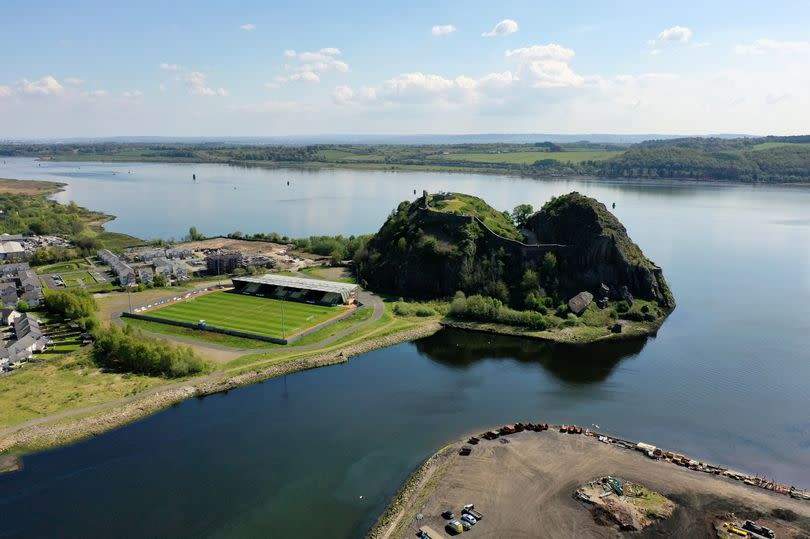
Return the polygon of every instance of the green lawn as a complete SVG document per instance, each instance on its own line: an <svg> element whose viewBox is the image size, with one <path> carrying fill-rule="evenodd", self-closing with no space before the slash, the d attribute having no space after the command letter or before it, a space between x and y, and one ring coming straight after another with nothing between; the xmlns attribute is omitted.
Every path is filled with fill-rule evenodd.
<svg viewBox="0 0 810 539"><path fill-rule="evenodd" d="M66 287L70 288L84 285L85 286L95 285L97 281L89 272L84 272L80 273L69 273L71 274L63 273L61 275Z"/></svg>
<svg viewBox="0 0 810 539"><path fill-rule="evenodd" d="M161 323L129 318L124 319L127 324L143 330L164 335L188 338L207 343L216 344L235 348L254 349L268 349L272 348L283 347L282 345L260 340L233 336L219 333L177 326Z"/></svg>
<svg viewBox="0 0 810 539"><path fill-rule="evenodd" d="M324 306L243 295L230 292L215 292L147 312L147 315L168 320L195 323L204 320L208 326L276 338L282 338L281 310L283 305L285 336L295 334L341 313L343 308Z"/></svg>
<svg viewBox="0 0 810 539"><path fill-rule="evenodd" d="M562 162L578 163L588 160L605 160L623 153L618 151L580 150L582 151L566 151L558 152L536 151L496 153L452 153L440 156L443 160L466 161L481 163L532 164L538 160L551 159Z"/></svg>
<svg viewBox="0 0 810 539"><path fill-rule="evenodd" d="M42 274L56 274L66 272L75 271L89 267L89 265L84 259L79 259L79 260L55 263L50 265L35 267L37 273Z"/></svg>

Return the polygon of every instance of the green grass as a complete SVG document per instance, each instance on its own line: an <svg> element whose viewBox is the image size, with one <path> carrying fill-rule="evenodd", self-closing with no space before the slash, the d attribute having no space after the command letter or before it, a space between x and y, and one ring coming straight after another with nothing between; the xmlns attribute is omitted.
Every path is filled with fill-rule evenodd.
<svg viewBox="0 0 810 539"><path fill-rule="evenodd" d="M88 268L89 264L83 259L78 259L78 260L63 262L37 267L35 269L38 274L57 274L59 273L75 271Z"/></svg>
<svg viewBox="0 0 810 539"><path fill-rule="evenodd" d="M88 355L88 351L83 351L40 364L25 367L19 371L0 378L0 427L12 425L28 420L72 409L104 403L135 394L165 383L162 378L104 372L94 366Z"/></svg>
<svg viewBox="0 0 810 539"><path fill-rule="evenodd" d="M431 208L448 213L453 213L477 217L483 221L486 226L494 232L502 236L522 241L522 234L517 230L509 217L491 207L484 201L476 197L460 193L452 193L453 199L436 200L433 196L429 203Z"/></svg>
<svg viewBox="0 0 810 539"><path fill-rule="evenodd" d="M451 153L447 155L442 155L441 158L446 160L465 161L480 163L532 164L538 160L551 159L562 162L579 163L590 160L605 160L624 153L617 151L578 150L574 151L551 152L543 151L522 151L502 153L486 153L482 152L470 153Z"/></svg>
<svg viewBox="0 0 810 539"><path fill-rule="evenodd" d="M317 158L327 161L384 161L384 155L372 154L354 153L348 150L336 149L325 149L319 151L317 154Z"/></svg>
<svg viewBox="0 0 810 539"><path fill-rule="evenodd" d="M61 276L66 287L70 288L84 285L86 286L95 285L97 282L95 278L88 272L81 272L83 273L62 274Z"/></svg>
<svg viewBox="0 0 810 539"><path fill-rule="evenodd" d="M269 337L282 338L281 308L283 303L284 315L284 329L287 336L297 333L337 315L343 310L339 307L329 307L244 295L228 292L216 292L147 312L148 315L168 320L195 323L204 320L209 326Z"/></svg>
<svg viewBox="0 0 810 539"><path fill-rule="evenodd" d="M356 284L356 280L352 276L342 277L336 277L330 276L330 270L338 269L340 268L332 268L325 266L315 266L311 267L302 268L300 272L318 279L354 284Z"/></svg>
<svg viewBox="0 0 810 539"><path fill-rule="evenodd" d="M764 142L753 146L749 149L756 151L768 150L781 147L790 146L810 146L810 143L802 143L780 142Z"/></svg>
<svg viewBox="0 0 810 539"><path fill-rule="evenodd" d="M161 323L129 318L123 318L126 324L149 332L158 333L163 335L187 338L203 342L236 348L249 349L267 349L278 348L284 346L264 341L247 338L243 338L219 333L175 326Z"/></svg>

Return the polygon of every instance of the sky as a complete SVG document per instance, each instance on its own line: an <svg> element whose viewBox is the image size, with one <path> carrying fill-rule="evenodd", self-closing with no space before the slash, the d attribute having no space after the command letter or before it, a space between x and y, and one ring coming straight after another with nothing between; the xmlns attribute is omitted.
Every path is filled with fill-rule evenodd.
<svg viewBox="0 0 810 539"><path fill-rule="evenodd" d="M0 139L129 136L187 136L224 137L341 134L592 133L705 135L714 133L793 134L810 132L810 1L769 1L586 2L514 1L283 1L135 1L131 2L4 0L0 12Z"/></svg>

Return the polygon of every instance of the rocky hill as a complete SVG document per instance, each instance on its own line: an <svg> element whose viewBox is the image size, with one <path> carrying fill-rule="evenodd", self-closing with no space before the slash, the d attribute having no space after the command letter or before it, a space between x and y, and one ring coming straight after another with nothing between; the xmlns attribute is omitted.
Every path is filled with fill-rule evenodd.
<svg viewBox="0 0 810 539"><path fill-rule="evenodd" d="M592 198L574 192L551 200L541 210L529 218L528 226L535 235L545 241L567 245L565 249L558 253L559 280L561 291L567 294L575 294L580 291L588 291L598 296L608 294L611 299L625 299L628 291L633 297L655 301L664 308L674 308L675 301L660 268L644 256L641 250L629 237L625 228L613 214L609 212L605 205Z"/></svg>
<svg viewBox="0 0 810 539"><path fill-rule="evenodd" d="M499 212L478 198L458 193L426 194L412 202L403 202L391 214L380 230L356 256L355 263L361 281L373 290L411 297L448 297L459 291L496 298L506 305L518 308L532 308L530 295L548 299L544 305L551 306L566 302L581 292L587 292L580 298L586 307L594 298L606 307L607 302L624 300L632 305L634 298L655 302L663 311L673 308L675 303L661 269L645 257L638 246L630 240L625 229L603 204L576 192L553 199L528 219L527 230L519 231L505 213ZM528 243L526 235L537 240Z"/></svg>

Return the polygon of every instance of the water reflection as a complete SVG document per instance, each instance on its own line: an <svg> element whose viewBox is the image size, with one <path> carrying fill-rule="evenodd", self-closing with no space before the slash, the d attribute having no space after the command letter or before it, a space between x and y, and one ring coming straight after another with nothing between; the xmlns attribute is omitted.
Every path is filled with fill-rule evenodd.
<svg viewBox="0 0 810 539"><path fill-rule="evenodd" d="M526 363L538 364L558 380L571 384L590 384L604 381L621 361L638 355L647 343L647 338L605 343L596 343L585 346L562 345L515 337L459 330L446 329L431 337L415 342L416 350L423 356L454 369L467 370L483 359L511 359Z"/></svg>

